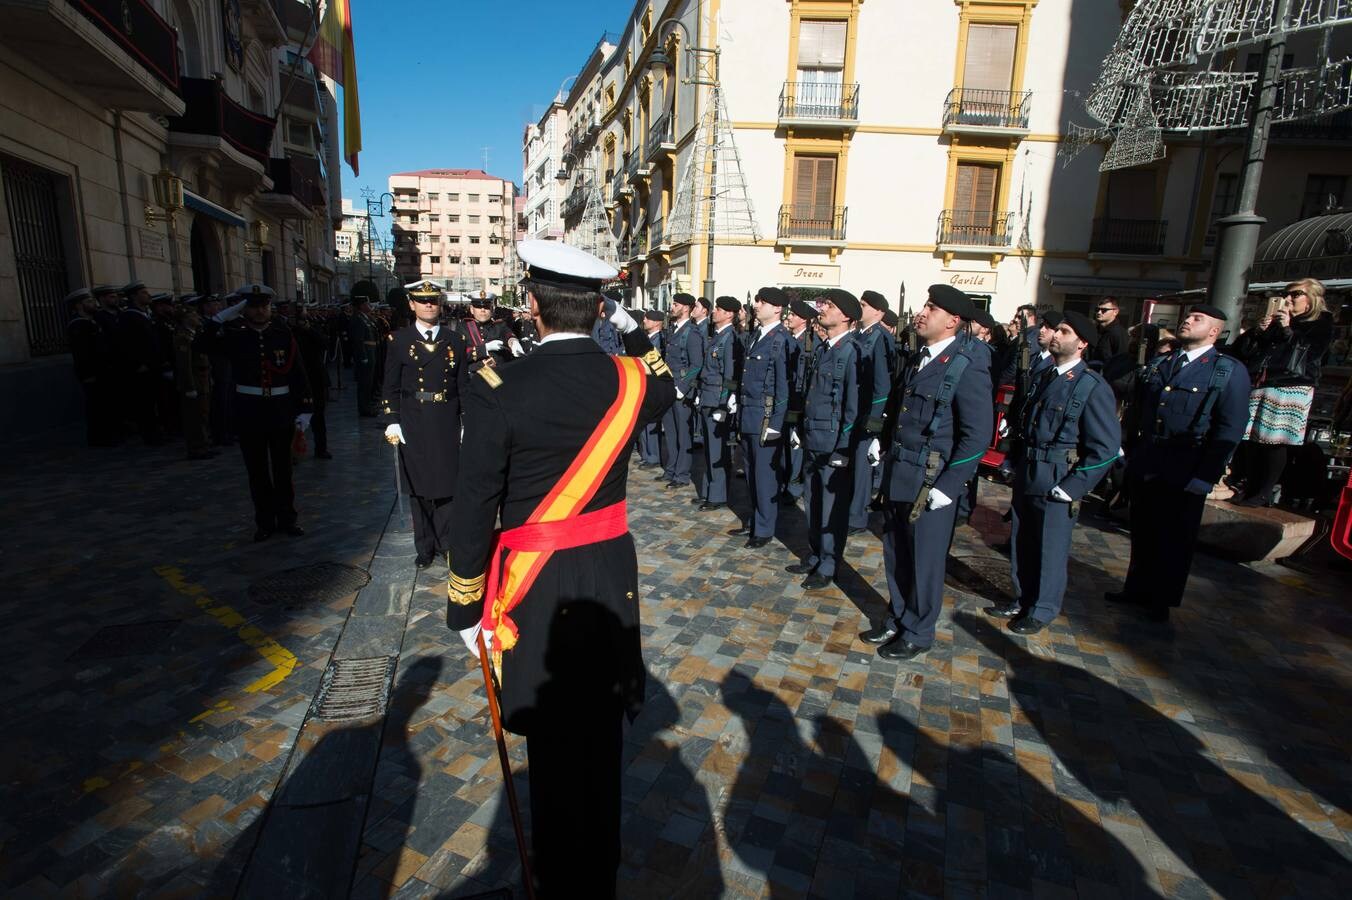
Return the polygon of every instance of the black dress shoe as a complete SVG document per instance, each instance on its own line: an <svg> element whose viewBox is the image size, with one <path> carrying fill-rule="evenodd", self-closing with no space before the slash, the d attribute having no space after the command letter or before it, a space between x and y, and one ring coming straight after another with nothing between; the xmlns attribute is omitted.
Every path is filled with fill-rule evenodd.
<svg viewBox="0 0 1352 900"><path fill-rule="evenodd" d="M306 533L303 528L297 524L292 524L280 529L283 533L289 536L296 537L302 536Z"/></svg>
<svg viewBox="0 0 1352 900"><path fill-rule="evenodd" d="M680 488L686 486L687 483L683 483L675 481L667 481L665 488L667 490L672 490Z"/></svg>
<svg viewBox="0 0 1352 900"><path fill-rule="evenodd" d="M672 484L670 477L665 474L665 472L659 475L653 480L658 481L665 481Z"/></svg>
<svg viewBox="0 0 1352 900"><path fill-rule="evenodd" d="M890 660L910 660L926 652L931 648L916 645L901 637L897 637L890 642L879 647L877 653L879 657Z"/></svg>
<svg viewBox="0 0 1352 900"><path fill-rule="evenodd" d="M702 501L697 509L700 511L709 511L723 509L727 507L727 503L714 503L707 501Z"/></svg>
<svg viewBox="0 0 1352 900"><path fill-rule="evenodd" d="M254 542L262 542L268 540L274 532L272 530L260 528L255 531L253 538Z"/></svg>
<svg viewBox="0 0 1352 900"><path fill-rule="evenodd" d="M1014 633L1022 635L1030 635L1035 634L1043 630L1048 624L1037 619L1033 618L1031 614L1022 614L1011 620L1008 626L1008 630Z"/></svg>
<svg viewBox="0 0 1352 900"><path fill-rule="evenodd" d="M997 603L986 607L982 610L987 615L998 618L1013 618L1019 615L1022 611L1021 606L1016 602L1012 603Z"/></svg>
<svg viewBox="0 0 1352 900"><path fill-rule="evenodd" d="M770 543L771 539L770 537L753 537L749 538L745 546L750 549L757 549L765 547Z"/></svg>
<svg viewBox="0 0 1352 900"><path fill-rule="evenodd" d="M807 576L801 584L802 589L810 591L821 590L831 587L832 579L820 573L813 572Z"/></svg>
<svg viewBox="0 0 1352 900"><path fill-rule="evenodd" d="M691 505L695 505L697 506L706 502L703 497L695 497L689 501Z"/></svg>
<svg viewBox="0 0 1352 900"><path fill-rule="evenodd" d="M1132 605L1137 605L1140 601L1134 596L1124 591L1119 592L1105 592L1104 596L1107 601L1112 603Z"/></svg>
<svg viewBox="0 0 1352 900"><path fill-rule="evenodd" d="M791 574L798 575L805 575L810 574L815 571L815 566L810 566L805 563L800 562L785 567L785 571Z"/></svg>
<svg viewBox="0 0 1352 900"><path fill-rule="evenodd" d="M730 536L736 536L747 537L751 536L751 529L746 526L741 526L727 531L726 534Z"/></svg>
<svg viewBox="0 0 1352 900"><path fill-rule="evenodd" d="M898 635L898 630L895 626L885 623L874 627L869 630L864 632L859 635L860 639L867 643L875 645L881 645L889 642Z"/></svg>
<svg viewBox="0 0 1352 900"><path fill-rule="evenodd" d="M418 569L424 569L430 566L433 558L432 554L419 554L415 560L415 564Z"/></svg>

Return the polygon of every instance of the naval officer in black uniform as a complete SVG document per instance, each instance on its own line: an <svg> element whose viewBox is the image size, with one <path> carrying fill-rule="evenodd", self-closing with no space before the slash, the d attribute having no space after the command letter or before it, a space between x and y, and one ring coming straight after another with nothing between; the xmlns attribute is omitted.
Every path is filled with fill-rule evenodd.
<svg viewBox="0 0 1352 900"><path fill-rule="evenodd" d="M888 659L912 659L931 648L942 603L947 554L955 529L956 499L976 472L979 460L991 439L994 415L989 377L989 354L969 333L968 326L977 311L969 296L947 284L930 285L927 301L911 324L922 345L903 370L889 398L883 450L885 506L884 558L892 615L860 637L878 648L879 655Z"/></svg>
<svg viewBox="0 0 1352 900"><path fill-rule="evenodd" d="M531 832L535 871L543 897L612 898L620 855L620 797L622 721L643 699L645 672L640 653L637 558L626 520L627 472L635 431L664 413L676 394L668 367L623 307L607 303L609 321L621 330L627 357L610 357L588 336L603 307L599 286L617 275L612 265L557 241L522 241L517 251L528 272L523 283L543 339L534 353L501 369L483 366L471 379L464 401L465 434L453 513L448 622L475 649L482 634L492 655L500 655L504 726L526 738L530 780ZM503 533L493 538L499 515Z"/></svg>
<svg viewBox="0 0 1352 900"><path fill-rule="evenodd" d="M1060 613L1065 590L1072 533L1082 498L1098 484L1118 457L1121 437L1112 387L1096 372L1088 368L1082 356L1098 339L1097 327L1082 313L1067 311L1048 344L1053 363L1038 378L1017 422L1010 429L1016 436L1011 458L1013 474L1011 561L1016 600L985 608L988 615L1012 619L1008 629L1019 634L1036 634Z"/></svg>
<svg viewBox="0 0 1352 900"><path fill-rule="evenodd" d="M297 343L287 325L272 321L273 289L261 284L249 284L238 289L232 297L237 301L206 322L200 337L209 353L214 348L228 356L234 377L234 422L249 481L255 512L255 541L267 540L277 530L293 536L303 535L294 503L291 449L295 431L309 426L311 402L309 383ZM243 317L243 325L232 321Z"/></svg>
<svg viewBox="0 0 1352 900"><path fill-rule="evenodd" d="M450 550L450 513L458 467L461 419L461 395L468 378L466 345L462 335L439 325L443 288L433 282L425 281L408 288L409 306L415 321L388 336L382 391L382 415L386 422L386 439L397 446L402 487L411 498L417 568L426 568L436 556Z"/></svg>

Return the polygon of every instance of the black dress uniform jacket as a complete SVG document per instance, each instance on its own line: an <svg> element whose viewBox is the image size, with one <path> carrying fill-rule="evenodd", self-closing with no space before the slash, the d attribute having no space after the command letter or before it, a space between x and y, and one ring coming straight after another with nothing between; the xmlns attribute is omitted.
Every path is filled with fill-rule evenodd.
<svg viewBox="0 0 1352 900"><path fill-rule="evenodd" d="M400 424L406 443L399 446L400 471L405 491L416 496L440 498L453 497L459 466L461 411L461 397L468 384L467 354L463 336L443 326L430 342L415 324L400 329L389 336L384 376L382 416L386 424Z"/></svg>

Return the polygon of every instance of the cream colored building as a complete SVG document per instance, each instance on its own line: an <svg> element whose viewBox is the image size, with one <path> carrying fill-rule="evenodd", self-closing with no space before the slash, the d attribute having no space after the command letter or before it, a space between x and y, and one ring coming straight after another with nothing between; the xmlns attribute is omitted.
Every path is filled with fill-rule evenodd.
<svg viewBox="0 0 1352 900"><path fill-rule="evenodd" d="M880 291L896 302L903 282L912 310L928 284L947 281L988 300L997 316L1005 319L1024 301L1088 310L1104 294L1130 301L1203 284L1208 273L1212 223L1233 201L1241 135L1171 140L1166 159L1136 169L1099 174L1103 147L1091 147L1066 165L1056 154L1071 121L1091 124L1072 93L1087 91L1122 25L1125 3L1060 0L675 0L638 3L601 75L602 126L595 142L615 234L623 248L635 303L662 306L675 288L699 292L704 278L713 277L717 292L742 298L762 285ZM684 179L710 88L687 83L692 67L689 46L717 50L717 72L760 235L755 244L716 241L712 275L704 238L674 244L664 228ZM1301 217L1314 204L1343 203L1352 165L1347 116L1275 131L1258 210L1268 217L1265 235ZM1294 65L1306 64L1317 50L1313 40L1291 44ZM659 39L675 68L650 65ZM707 194L707 173L696 173L699 196ZM686 28L660 26L672 16Z"/></svg>
<svg viewBox="0 0 1352 900"><path fill-rule="evenodd" d="M326 298L333 273L332 226L340 211L334 90L303 61L293 67L289 49L304 39L309 7L297 1L222 3L211 0L130 0L113 6L115 20L100 15L107 4L0 1L0 363L17 363L64 353L65 293L79 285L143 280L152 290L221 292L250 279L263 280L284 295ZM162 171L170 187L182 186L183 205L169 220L163 203L177 201L176 189L158 198L153 185Z"/></svg>
<svg viewBox="0 0 1352 900"><path fill-rule="evenodd" d="M452 291L489 290L500 293L510 284L507 276L515 266L508 249L515 234L516 184L478 169L431 169L390 175L388 188L394 199L392 204L395 269L402 284L426 278L441 281Z"/></svg>

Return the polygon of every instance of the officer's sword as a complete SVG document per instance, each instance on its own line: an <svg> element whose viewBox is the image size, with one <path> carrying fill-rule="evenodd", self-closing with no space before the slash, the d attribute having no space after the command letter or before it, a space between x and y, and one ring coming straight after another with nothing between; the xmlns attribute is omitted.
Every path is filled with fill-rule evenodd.
<svg viewBox="0 0 1352 900"><path fill-rule="evenodd" d="M501 721L499 688L490 666L488 650L481 629L476 637L478 644L478 654L484 679L489 708L513 825L521 862L526 893L529 900L535 900L533 882L522 822Z"/></svg>

